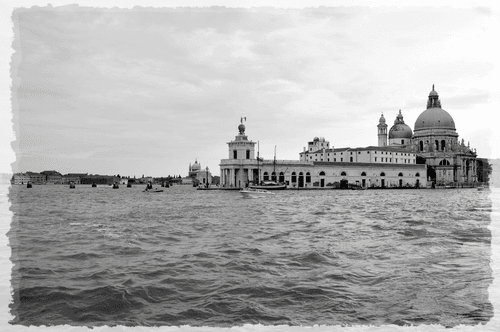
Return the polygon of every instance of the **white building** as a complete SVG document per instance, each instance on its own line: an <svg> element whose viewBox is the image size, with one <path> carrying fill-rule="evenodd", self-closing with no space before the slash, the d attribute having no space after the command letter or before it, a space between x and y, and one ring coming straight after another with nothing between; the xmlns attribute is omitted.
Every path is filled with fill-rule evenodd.
<svg viewBox="0 0 500 332"><path fill-rule="evenodd" d="M308 148L299 154L299 160L258 160L255 155L255 142L249 140L245 133L245 127L242 122L238 127L239 133L234 140L227 143L229 150L227 159L222 159L220 164L221 176L221 187L232 188L243 188L249 183L257 183L261 181L270 180L287 183L289 187L306 188L323 188L339 186L359 185L365 187L385 187L426 186L426 164L416 164L416 154L400 148L386 146L376 147L332 149L330 143L323 138L315 138L308 143Z"/></svg>

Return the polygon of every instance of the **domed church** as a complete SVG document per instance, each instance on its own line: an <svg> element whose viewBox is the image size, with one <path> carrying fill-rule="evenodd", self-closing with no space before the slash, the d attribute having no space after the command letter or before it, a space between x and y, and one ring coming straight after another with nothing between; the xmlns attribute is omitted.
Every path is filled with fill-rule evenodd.
<svg viewBox="0 0 500 332"><path fill-rule="evenodd" d="M471 149L469 144L465 145L464 140L459 141L454 121L451 115L441 107L441 102L438 94L435 90L433 84L432 90L429 94L426 109L420 114L415 122L413 134L410 127L405 124L400 110L393 125L390 129L387 142L387 127L385 117L381 116L378 126L378 146L385 146L403 148L416 153L418 159L427 165L427 179L437 184L458 183L471 183L477 180L476 160L477 156L476 152Z"/></svg>

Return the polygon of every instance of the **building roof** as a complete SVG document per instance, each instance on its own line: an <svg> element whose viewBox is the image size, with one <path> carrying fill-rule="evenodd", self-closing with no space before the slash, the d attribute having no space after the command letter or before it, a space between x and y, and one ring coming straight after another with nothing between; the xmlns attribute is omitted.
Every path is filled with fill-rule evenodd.
<svg viewBox="0 0 500 332"><path fill-rule="evenodd" d="M403 148L396 146L386 146L382 147L374 146L369 146L367 147L362 147L354 148L346 147L348 148L343 148L325 149L325 152L335 152L356 151L377 151L398 152L413 153L413 152ZM322 149L314 151L310 152L308 151L302 152L299 153L301 154L306 154L323 153Z"/></svg>
<svg viewBox="0 0 500 332"><path fill-rule="evenodd" d="M434 84L433 89L430 93L428 98L427 107L425 111L421 113L415 122L414 131L416 132L421 130L430 129L447 129L455 131L456 130L454 121L450 114L446 111L441 108L441 104L438 93L434 89Z"/></svg>

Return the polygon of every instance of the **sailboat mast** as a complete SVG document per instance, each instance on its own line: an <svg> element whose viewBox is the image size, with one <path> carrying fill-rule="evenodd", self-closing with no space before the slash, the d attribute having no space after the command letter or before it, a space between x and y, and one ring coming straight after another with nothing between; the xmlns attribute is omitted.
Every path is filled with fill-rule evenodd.
<svg viewBox="0 0 500 332"><path fill-rule="evenodd" d="M274 154L273 169L274 177L273 181L277 182L276 165L276 146L275 144Z"/></svg>
<svg viewBox="0 0 500 332"><path fill-rule="evenodd" d="M258 179L257 184L260 184L260 160L259 153L260 149L259 140L258 143L258 151L257 155L258 167Z"/></svg>

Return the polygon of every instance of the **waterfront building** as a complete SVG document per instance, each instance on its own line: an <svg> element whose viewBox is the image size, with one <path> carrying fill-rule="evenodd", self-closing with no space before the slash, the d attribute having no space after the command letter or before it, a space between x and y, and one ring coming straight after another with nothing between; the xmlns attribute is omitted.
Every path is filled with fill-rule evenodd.
<svg viewBox="0 0 500 332"><path fill-rule="evenodd" d="M188 176L182 179L182 184L188 184L197 186L200 185L212 184L213 177L207 166L204 170L201 166L201 163L198 163L196 158L193 165L189 164Z"/></svg>
<svg viewBox="0 0 500 332"><path fill-rule="evenodd" d="M119 182L120 178L116 177L117 176L99 175L98 174L94 175L90 174L80 178L80 184L105 184L110 185L116 183L114 182Z"/></svg>
<svg viewBox="0 0 500 332"><path fill-rule="evenodd" d="M378 147L350 148L333 149L326 139L317 137L308 143L308 148L299 154L299 160L269 160L255 158L255 142L249 140L245 133L245 126L242 122L238 127L239 133L234 140L227 143L229 148L228 158L221 160L220 167L221 172L220 179L222 187L244 187L251 183L269 180L287 183L290 188L307 188L348 187L353 185L365 187L405 187L426 186L426 164L416 164L416 154L403 149L385 146Z"/></svg>
<svg viewBox="0 0 500 332"><path fill-rule="evenodd" d="M29 175L30 174L19 172L15 173L14 173L11 179L11 184L17 184L15 185L22 184L27 184L31 179Z"/></svg>
<svg viewBox="0 0 500 332"><path fill-rule="evenodd" d="M379 147L385 146L403 149L410 153L414 153L417 157L424 161L428 167L426 175L428 180L436 184L444 185L453 183L458 184L472 184L477 181L477 155L475 149L471 148L469 142L466 146L463 138L459 142L454 121L451 115L441 107L441 102L438 94L435 90L433 85L427 101L427 108L418 117L415 123L413 133L410 127L405 124L400 110L393 125L388 133L388 145L387 143L387 131L380 130L386 122L383 114L379 120L378 131Z"/></svg>
<svg viewBox="0 0 500 332"><path fill-rule="evenodd" d="M417 117L413 131L405 122L400 109L390 130L382 113L377 126L378 146L351 148L334 148L324 137L315 137L299 154L299 160L259 160L255 155L255 142L248 140L242 118L238 134L233 141L228 142L229 153L227 159L222 159L220 165L222 187L245 187L248 183L269 180L286 183L291 187L325 187L354 184L366 187L395 187L437 185L473 185L477 180L477 153L463 139L459 142L454 121L450 114L441 108L441 101L433 86L427 101L427 108Z"/></svg>
<svg viewBox="0 0 500 332"><path fill-rule="evenodd" d="M41 173L45 178L45 183L50 184L62 184L63 182L63 178L62 174L54 170L49 170L47 171L42 171Z"/></svg>
<svg viewBox="0 0 500 332"><path fill-rule="evenodd" d="M45 184L45 179L44 175L40 174L40 173L28 171L28 172L25 173L29 176L31 184L41 185L39 184Z"/></svg>
<svg viewBox="0 0 500 332"><path fill-rule="evenodd" d="M64 184L68 184L72 182L75 184L81 184L81 178L85 177L89 174L87 173L69 173L63 176L63 182Z"/></svg>

